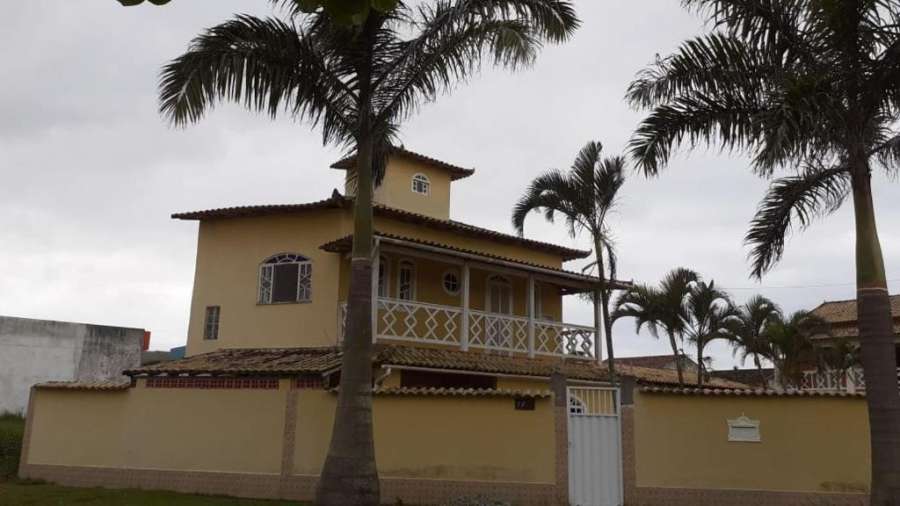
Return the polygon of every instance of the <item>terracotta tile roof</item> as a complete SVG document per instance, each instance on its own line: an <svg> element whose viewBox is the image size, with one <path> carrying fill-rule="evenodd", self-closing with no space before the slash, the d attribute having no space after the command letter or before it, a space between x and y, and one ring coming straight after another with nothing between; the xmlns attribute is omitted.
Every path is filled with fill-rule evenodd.
<svg viewBox="0 0 900 506"><path fill-rule="evenodd" d="M812 313L833 324L838 323L855 323L857 320L857 302L855 298L850 300L836 301L826 301L811 311ZM891 295L890 299L891 313L894 318L900 318L900 295Z"/></svg>
<svg viewBox="0 0 900 506"><path fill-rule="evenodd" d="M616 364L616 371L620 376L632 378L641 383L647 384L668 385L678 385L677 371L674 369L665 369L633 366L625 364ZM710 378L703 384L717 388L747 388L745 384L720 378ZM685 371L683 374L684 381L686 385L696 385L696 372Z"/></svg>
<svg viewBox="0 0 900 506"><path fill-rule="evenodd" d="M670 367L674 369L675 365L673 356L670 354L662 355L639 356L627 357L616 357L615 361L619 364L643 367L663 369ZM696 363L689 357L683 357L682 361L688 366L696 367Z"/></svg>
<svg viewBox="0 0 900 506"><path fill-rule="evenodd" d="M592 251L575 249L545 242L537 241L495 231L452 220L444 220L382 205L375 204L374 209L375 215L421 225L429 228L449 231L472 237L494 240L558 254L564 261L588 257ZM193 220L206 220L302 213L313 210L335 208L351 209L353 199L341 195L335 191L331 198L309 203L296 204L243 206L171 214L172 219Z"/></svg>
<svg viewBox="0 0 900 506"><path fill-rule="evenodd" d="M864 393L853 393L833 391L816 391L791 389L785 390L761 389L709 388L700 388L646 385L640 388L640 392L645 393L696 396L713 396L776 397L856 397L860 398L864 397Z"/></svg>
<svg viewBox="0 0 900 506"><path fill-rule="evenodd" d="M127 390L131 385L130 379L125 378L121 380L93 381L53 381L36 384L34 388L45 389L68 390L108 391L112 391Z"/></svg>
<svg viewBox="0 0 900 506"><path fill-rule="evenodd" d="M500 260L506 262L518 264L524 267L537 268L554 271L581 279L588 282L597 282L599 278L578 272L555 268L511 258L453 246L437 242L401 236L375 231L377 237L392 239L446 250L450 253L454 252L469 255L475 255L489 259ZM347 252L352 248L352 234L321 245L321 249L331 252ZM611 283L619 289L629 289L632 283L615 280Z"/></svg>
<svg viewBox="0 0 900 506"><path fill-rule="evenodd" d="M589 359L542 357L534 358L441 348L428 348L405 345L378 344L374 361L376 365L416 367L495 374L548 377L557 371L572 379L603 382L608 380L607 368ZM320 374L339 368L341 364L341 351L335 347L317 347L319 348L226 349L126 371L126 375L275 375ZM677 384L677 373L673 370L657 369L620 365L616 368L620 375L647 383L666 384ZM743 388L747 385L714 378L709 384L718 387ZM695 379L687 373L684 380L690 385Z"/></svg>
<svg viewBox="0 0 900 506"><path fill-rule="evenodd" d="M506 397L547 398L552 396L552 391L546 390L491 389L455 388L420 387L385 387L373 389L374 395L395 396L451 396L474 397Z"/></svg>
<svg viewBox="0 0 900 506"><path fill-rule="evenodd" d="M755 369L734 369L716 370L710 372L711 376L748 385L754 387L765 387L775 379L775 370L772 368L764 368L762 372L765 379L765 384L760 376L759 370Z"/></svg>
<svg viewBox="0 0 900 506"><path fill-rule="evenodd" d="M472 169L465 168L455 165L415 152L406 149L402 147L392 147L389 154L398 154L405 157L440 168L449 172L453 181L471 176L475 171ZM343 169L350 169L355 168L356 155L352 155L344 158L332 164L330 168Z"/></svg>
<svg viewBox="0 0 900 506"><path fill-rule="evenodd" d="M173 361L147 366L125 371L126 375L187 374L273 375L285 375L309 373L322 373L340 367L340 351L334 347L308 347L306 348L244 348L224 349L208 353L196 355Z"/></svg>

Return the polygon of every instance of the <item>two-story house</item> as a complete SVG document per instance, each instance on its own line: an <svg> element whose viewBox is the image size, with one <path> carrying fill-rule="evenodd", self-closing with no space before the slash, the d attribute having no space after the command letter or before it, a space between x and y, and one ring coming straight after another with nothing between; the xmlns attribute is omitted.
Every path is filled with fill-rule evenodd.
<svg viewBox="0 0 900 506"><path fill-rule="evenodd" d="M623 494L621 403L630 401L630 393L620 396L603 366L598 326L566 322L562 297L595 290L599 279L563 268L566 261L587 257L589 252L506 234L455 221L450 217L450 193L454 182L472 175L473 171L398 148L390 155L383 184L375 191L375 249L379 261L372 280L376 350L374 359L373 412L376 454L384 501L442 505L454 497L480 495L522 504L570 504L621 505ZM44 383L32 391L20 476L74 485L139 487L256 497L311 500L328 449L342 364L340 344L348 290L352 235L353 159L338 161L333 167L348 171L345 191L315 203L237 207L175 214L174 218L200 222L186 358L127 371L130 383ZM677 383L675 371L622 365L623 382ZM716 386L735 387L728 382L710 380Z"/></svg>

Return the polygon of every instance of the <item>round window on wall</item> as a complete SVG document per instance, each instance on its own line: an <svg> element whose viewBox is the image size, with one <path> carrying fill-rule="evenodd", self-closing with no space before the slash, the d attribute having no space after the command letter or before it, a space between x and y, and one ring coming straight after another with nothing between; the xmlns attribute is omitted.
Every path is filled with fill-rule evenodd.
<svg viewBox="0 0 900 506"><path fill-rule="evenodd" d="M451 295L458 295L460 290L460 282L459 277L456 272L450 271L444 273L443 278L443 287L446 292Z"/></svg>

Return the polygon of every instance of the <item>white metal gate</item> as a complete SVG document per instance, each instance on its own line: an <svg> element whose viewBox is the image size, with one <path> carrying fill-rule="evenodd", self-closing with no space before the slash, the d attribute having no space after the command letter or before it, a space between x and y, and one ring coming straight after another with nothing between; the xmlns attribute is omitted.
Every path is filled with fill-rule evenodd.
<svg viewBox="0 0 900 506"><path fill-rule="evenodd" d="M569 485L569 501L572 506L619 506L623 505L620 406L619 390L615 388L586 387L571 387L567 390L569 453L568 461Z"/></svg>

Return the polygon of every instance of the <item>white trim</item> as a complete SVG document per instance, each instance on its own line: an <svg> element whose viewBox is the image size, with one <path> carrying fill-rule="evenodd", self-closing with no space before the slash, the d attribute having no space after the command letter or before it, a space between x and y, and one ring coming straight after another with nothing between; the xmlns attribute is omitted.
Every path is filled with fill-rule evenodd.
<svg viewBox="0 0 900 506"><path fill-rule="evenodd" d="M257 305L268 305L298 303L308 303L312 301L313 285L312 281L313 273L312 259L300 253L283 252L266 257L259 265L257 283ZM294 301L280 301L276 302L272 300L275 286L275 266L280 265L289 265L294 263L298 267ZM302 278L308 278L308 295L305 299L301 297ZM267 277L270 284L267 292L263 292L263 277ZM279 257L293 257L289 260L277 258Z"/></svg>
<svg viewBox="0 0 900 506"><path fill-rule="evenodd" d="M412 193L426 196L430 196L430 178L426 175L422 173L417 173L412 176L411 181L411 189ZM424 192L416 190L416 183L419 182L424 183L424 187L425 191Z"/></svg>
<svg viewBox="0 0 900 506"><path fill-rule="evenodd" d="M460 273L453 269L448 269L443 272L441 279L441 285L444 291L448 295L454 296L458 296L461 294L462 286L462 281L460 278ZM446 284L446 277L449 275L455 276L456 280L457 287L455 291L451 291L447 289Z"/></svg>
<svg viewBox="0 0 900 506"><path fill-rule="evenodd" d="M397 279L396 297L398 300L409 301L416 301L417 293L417 265L412 259L404 258L398 261L397 275L396 273ZM406 265L411 266L410 294L410 298L404 299L401 295L401 291L402 287L401 278L402 273Z"/></svg>

